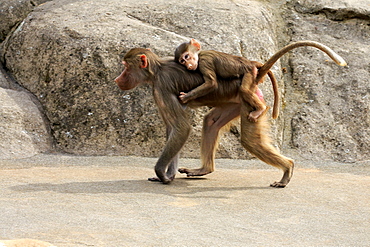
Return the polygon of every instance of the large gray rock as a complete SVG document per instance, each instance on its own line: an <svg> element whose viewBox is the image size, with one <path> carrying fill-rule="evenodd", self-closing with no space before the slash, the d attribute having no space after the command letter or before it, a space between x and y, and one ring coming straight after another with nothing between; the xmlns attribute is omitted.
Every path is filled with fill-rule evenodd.
<svg viewBox="0 0 370 247"><path fill-rule="evenodd" d="M369 21L370 19L370 5L368 0L339 0L335 1L325 0L310 1L306 0L302 1L296 1L293 1L294 7L297 12L310 15L323 14L329 19L342 21L352 19L361 19Z"/></svg>
<svg viewBox="0 0 370 247"><path fill-rule="evenodd" d="M34 8L38 5L51 0L1 0L0 3L0 42L4 40L7 36L9 32L19 24Z"/></svg>
<svg viewBox="0 0 370 247"><path fill-rule="evenodd" d="M120 60L129 49L135 47L149 47L160 56L171 56L177 45L192 38L198 39L205 49L214 49L246 57L252 60L264 62L280 48L291 41L307 39L319 41L331 47L346 59L350 66L342 68L329 61L325 54L312 48L300 48L285 56L273 69L282 90L282 106L279 121L273 121L273 137L278 145L286 152L293 149L299 154L312 159L331 159L343 161L368 160L370 156L369 149L369 57L369 4L365 1L350 0L332 1L233 1L159 1L144 2L139 7L136 0L91 1L60 0L48 2L34 9L23 22L3 28L5 35L13 30L2 44L0 52L2 61L20 84L35 95L43 106L59 151L81 154L110 154L158 156L165 141L165 131L148 86L125 92L119 90L113 80L122 70ZM238 128L233 127L231 132L226 132L220 143L218 157L243 158L248 156L239 143ZM188 113L193 120L194 131L183 151L184 157L199 157L201 119L207 108ZM261 86L268 103L272 103L271 83L267 81ZM282 84L281 67L287 70Z"/></svg>
<svg viewBox="0 0 370 247"><path fill-rule="evenodd" d="M23 158L32 156L38 153L50 151L52 150L52 140L50 135L50 131L47 124L44 120L43 115L39 108L38 104L33 96L23 90L5 89L11 87L12 82L8 80L0 70L0 72L0 138L0 159L19 158Z"/></svg>
<svg viewBox="0 0 370 247"><path fill-rule="evenodd" d="M369 82L370 74L369 60L370 48L370 7L369 3L358 4L362 1L297 1L292 4L294 8L291 13L291 25L290 29L294 40L314 39L327 44L344 57L348 64L347 68L340 68L331 61L325 61L329 58L320 51L310 48L295 50L290 61L293 82L286 84L288 106L287 117L292 119L290 124L291 128L292 145L298 149L305 157L313 159L320 158L351 162L358 160L365 160L370 158L370 86Z"/></svg>
<svg viewBox="0 0 370 247"><path fill-rule="evenodd" d="M157 143L164 143L165 130L152 98L150 89L146 87L124 93L119 90L113 80L122 70L120 60L129 49L135 47L149 47L160 56L172 56L177 45L194 37L200 40L206 49L216 49L239 55L245 55L254 60L264 60L277 50L274 29L264 28L273 25L274 20L266 5L251 1L244 5L231 4L227 1L200 3L193 1L184 2L172 1L155 1L150 4L137 5L137 1L80 1L65 0L46 3L32 12L16 30L4 46L4 57L8 68L20 84L36 95L45 109L59 150L79 154L115 154L157 156L163 147ZM246 153L240 146L237 135L228 132L225 139L221 140L220 151L222 157L245 157ZM200 130L201 126L200 113L193 113L195 130L184 150L184 156L199 157ZM270 82L266 82L263 86L268 101L272 103Z"/></svg>
<svg viewBox="0 0 370 247"><path fill-rule="evenodd" d="M0 68L0 159L21 158L29 157L38 153L51 151L53 149L52 140L48 124L44 117L40 104L35 97L11 80L9 76ZM0 3L0 42L6 39L9 33L17 27L36 6L48 0L2 0Z"/></svg>

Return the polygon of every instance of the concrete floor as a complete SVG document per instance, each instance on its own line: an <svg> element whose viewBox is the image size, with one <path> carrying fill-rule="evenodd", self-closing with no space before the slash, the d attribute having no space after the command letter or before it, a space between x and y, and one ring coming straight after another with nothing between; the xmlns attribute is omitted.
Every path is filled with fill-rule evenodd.
<svg viewBox="0 0 370 247"><path fill-rule="evenodd" d="M249 161L239 160L217 160L215 172L202 178L187 178L180 173L172 184L166 185L147 181L148 177L154 176L153 167L157 159L134 157L88 157L61 155L38 155L31 158L15 160L0 160L0 239L32 238L50 242L59 247L98 246L289 246L370 246L370 162L363 162L355 164L344 164L329 162L320 163L305 161L298 162L291 183L284 189L271 188L267 185L281 177L281 172L256 160ZM192 159L182 159L180 166L197 167L199 161Z"/></svg>

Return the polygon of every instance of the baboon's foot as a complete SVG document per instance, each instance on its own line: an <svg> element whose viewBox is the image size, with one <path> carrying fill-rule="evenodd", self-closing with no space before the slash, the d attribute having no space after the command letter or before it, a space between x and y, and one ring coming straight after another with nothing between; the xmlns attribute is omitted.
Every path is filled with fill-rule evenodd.
<svg viewBox="0 0 370 247"><path fill-rule="evenodd" d="M285 171L281 180L281 181L270 184L271 187L280 188L284 188L289 183L291 178L293 174L294 165L293 161L289 161L291 162L291 167L290 167Z"/></svg>
<svg viewBox="0 0 370 247"><path fill-rule="evenodd" d="M181 173L186 173L188 177L195 176L203 176L213 172L214 171L204 169L202 168L194 169L180 168L177 170Z"/></svg>
<svg viewBox="0 0 370 247"><path fill-rule="evenodd" d="M153 178L148 178L148 181L155 182L161 182L161 180L157 177L151 177Z"/></svg>
<svg viewBox="0 0 370 247"><path fill-rule="evenodd" d="M167 178L163 181L157 177L148 178L148 181L155 182L162 182L164 184L168 184L174 180L175 176L169 178Z"/></svg>
<svg viewBox="0 0 370 247"><path fill-rule="evenodd" d="M286 187L287 184L286 183L282 183L281 181L279 182L275 182L269 185L272 187L278 188L282 188Z"/></svg>

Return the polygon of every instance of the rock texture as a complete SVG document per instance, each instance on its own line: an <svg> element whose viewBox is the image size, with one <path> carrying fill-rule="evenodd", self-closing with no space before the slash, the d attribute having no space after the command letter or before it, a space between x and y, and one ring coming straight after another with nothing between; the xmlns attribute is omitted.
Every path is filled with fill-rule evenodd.
<svg viewBox="0 0 370 247"><path fill-rule="evenodd" d="M40 4L44 3L51 0L2 0L0 3L0 20L1 18L0 27L0 41L5 40L10 31L16 27L32 10Z"/></svg>
<svg viewBox="0 0 370 247"><path fill-rule="evenodd" d="M339 160L348 162L369 159L369 75L369 16L370 7L368 3L359 1L295 1L200 1L188 0L179 2L174 0L143 2L139 7L134 0L121 1L61 0L57 1L22 1L18 3L29 11L28 4L46 2L36 8L22 20L25 15L20 14L0 27L2 33L1 58L5 69L25 88L34 94L41 104L50 125L52 136L56 144L56 150L78 154L108 154L158 156L165 140L165 130L152 98L150 87L143 87L127 92L120 91L112 80L122 71L120 60L129 49L135 47L149 47L160 56L171 56L177 45L192 38L199 39L205 49L214 49L246 57L252 60L265 61L277 50L291 41L307 39L320 41L331 47L346 59L349 64L347 68L338 67L314 48L299 48L275 65L273 70L279 81L283 99L280 118L273 122L273 136L279 146L286 151L292 148L307 157ZM218 157L237 158L247 158L247 153L240 147L237 127L233 127L220 141ZM208 110L203 108L188 114L193 120L194 131L183 152L182 157L198 157L202 116ZM271 83L267 80L262 86L268 103L272 103ZM284 66L288 72L283 76L281 72Z"/></svg>
<svg viewBox="0 0 370 247"><path fill-rule="evenodd" d="M369 159L370 153L370 86L369 82L370 74L370 4L365 1L296 1L292 6L290 28L293 40L313 39L329 45L346 59L348 65L345 69L339 68L331 61L324 62L328 58L324 54L311 48L295 50L289 64L292 71L292 83L287 83L287 108L293 104L297 104L290 111L288 118L290 118L292 145L308 158L326 158L341 161L350 162Z"/></svg>
<svg viewBox="0 0 370 247"><path fill-rule="evenodd" d="M39 104L33 95L19 88L14 88L11 81L0 72L0 103L0 157L5 159L12 158L22 158L29 157L38 153L50 151L52 150L52 141L50 135L50 131L41 111Z"/></svg>
<svg viewBox="0 0 370 247"><path fill-rule="evenodd" d="M3 68L0 68L0 158L4 159L29 157L41 152L48 152L53 150L53 144L48 123L44 116L42 108L36 97L20 86L9 76ZM44 0L29 1L21 0L8 0L0 2L0 42L4 41L10 34L36 6L47 1Z"/></svg>

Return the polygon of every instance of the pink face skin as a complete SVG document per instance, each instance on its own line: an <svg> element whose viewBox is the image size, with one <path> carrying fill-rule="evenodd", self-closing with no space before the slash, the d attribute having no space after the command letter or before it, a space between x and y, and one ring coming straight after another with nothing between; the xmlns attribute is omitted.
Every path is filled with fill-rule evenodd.
<svg viewBox="0 0 370 247"><path fill-rule="evenodd" d="M138 83L136 82L131 81L127 78L130 78L130 70L128 64L124 61L122 62L125 67L122 73L114 80L121 89L122 90L129 90L135 87Z"/></svg>
<svg viewBox="0 0 370 247"><path fill-rule="evenodd" d="M184 65L189 70L196 70L198 66L198 54L196 53L187 52L183 53L179 60L180 64Z"/></svg>

